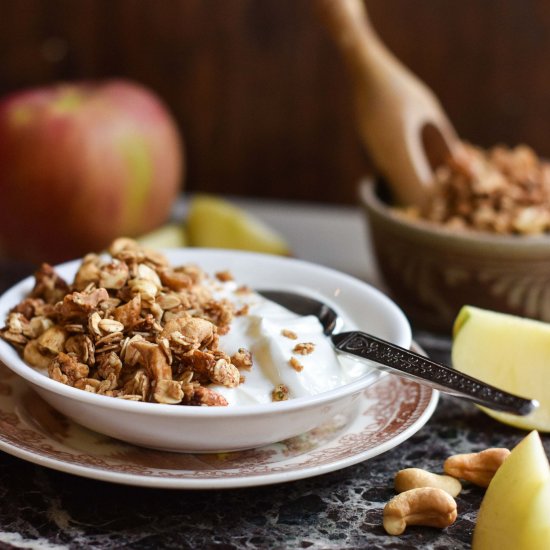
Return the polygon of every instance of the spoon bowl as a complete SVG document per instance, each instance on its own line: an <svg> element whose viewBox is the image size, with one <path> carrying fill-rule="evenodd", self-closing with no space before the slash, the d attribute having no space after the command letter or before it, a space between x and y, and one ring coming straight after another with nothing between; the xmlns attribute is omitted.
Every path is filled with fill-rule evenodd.
<svg viewBox="0 0 550 550"><path fill-rule="evenodd" d="M371 365L383 370L412 379L448 394L471 401L477 404L493 409L523 416L533 411L539 405L535 400L527 399L505 392L474 378L406 349L364 332L358 331L339 332L335 330L339 325L338 314L326 304L309 296L305 296L292 292L261 290L261 295L301 315L315 315L323 326L325 335L329 336L334 346L338 351L352 355L366 361Z"/></svg>

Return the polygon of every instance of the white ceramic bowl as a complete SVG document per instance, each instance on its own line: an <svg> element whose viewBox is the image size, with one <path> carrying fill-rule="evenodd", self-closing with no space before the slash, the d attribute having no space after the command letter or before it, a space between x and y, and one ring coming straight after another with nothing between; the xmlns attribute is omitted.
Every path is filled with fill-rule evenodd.
<svg viewBox="0 0 550 550"><path fill-rule="evenodd" d="M138 445L171 451L212 452L246 449L268 444L301 434L329 420L337 414L351 409L363 390L377 378L377 370L365 375L344 386L316 395L281 402L233 407L197 407L133 402L90 393L54 381L25 363L14 348L0 339L0 360L34 387L37 393L56 409L78 423L96 431ZM172 265L195 263L209 273L229 269L237 281L253 288L287 289L308 294L326 301L342 315L345 329L360 328L404 347L411 345L411 331L406 317L392 301L376 289L352 277L328 268L295 259L236 251L191 248L165 251ZM6 292L0 299L0 325L4 320L9 310L32 289L33 279L27 278ZM80 260L57 266L57 270L67 281L72 281Z"/></svg>

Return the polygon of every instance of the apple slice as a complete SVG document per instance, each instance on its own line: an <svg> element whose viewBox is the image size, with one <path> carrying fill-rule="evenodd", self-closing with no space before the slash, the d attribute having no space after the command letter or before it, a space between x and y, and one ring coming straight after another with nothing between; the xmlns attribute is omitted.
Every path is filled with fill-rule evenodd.
<svg viewBox="0 0 550 550"><path fill-rule="evenodd" d="M474 532L473 543L473 550L541 550L550 548L550 467L538 433L533 431L519 443L497 471L490 484L482 502Z"/></svg>
<svg viewBox="0 0 550 550"><path fill-rule="evenodd" d="M540 431L550 431L550 385L548 381L550 374L550 324L464 305L458 315L453 329L452 364L456 369L502 389L521 396L539 401L539 407L528 416L518 416L482 408L489 415L502 422L524 429L536 429Z"/></svg>
<svg viewBox="0 0 550 550"><path fill-rule="evenodd" d="M174 223L165 225L157 229L138 238L137 241L143 246L147 248L159 249L160 248L180 248L186 246L186 240L184 228L179 224Z"/></svg>
<svg viewBox="0 0 550 550"><path fill-rule="evenodd" d="M549 513L550 507L550 479L547 479L538 490L534 493L526 514L526 522L522 531L521 546L517 547L532 550L548 550L550 547L550 517Z"/></svg>
<svg viewBox="0 0 550 550"><path fill-rule="evenodd" d="M274 254L289 255L289 247L283 238L272 229L259 220L243 210L221 199L205 195L197 195L190 201L186 227L190 246L240 249Z"/></svg>

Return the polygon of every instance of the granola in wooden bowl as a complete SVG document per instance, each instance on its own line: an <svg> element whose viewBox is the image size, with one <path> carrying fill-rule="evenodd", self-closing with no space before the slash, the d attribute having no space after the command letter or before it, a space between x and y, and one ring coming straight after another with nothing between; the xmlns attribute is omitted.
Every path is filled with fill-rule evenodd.
<svg viewBox="0 0 550 550"><path fill-rule="evenodd" d="M461 306L467 304L542 320L550 322L550 164L524 145L515 148L497 147L487 151L465 144L463 157L436 170L433 197L421 208L400 208L394 206L387 194L383 182L365 182L361 187L361 199L380 273L392 296L419 327L448 333Z"/></svg>

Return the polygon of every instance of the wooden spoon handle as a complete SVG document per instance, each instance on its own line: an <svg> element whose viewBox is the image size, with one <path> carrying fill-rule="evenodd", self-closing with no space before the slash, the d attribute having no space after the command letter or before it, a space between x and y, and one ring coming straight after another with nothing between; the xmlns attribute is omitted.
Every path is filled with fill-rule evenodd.
<svg viewBox="0 0 550 550"><path fill-rule="evenodd" d="M453 129L434 94L416 77L384 46L369 21L366 9L360 0L316 0L315 6L330 35L342 54L352 78L357 110L357 126L362 140L380 171L386 176L397 203L422 205L430 194L434 168L459 149L459 142Z"/></svg>
<svg viewBox="0 0 550 550"><path fill-rule="evenodd" d="M316 5L318 12L333 40L339 47L352 72L352 76L362 79L371 77L370 71L377 66L379 55L391 57L390 53L381 43L370 23L365 6L361 1L353 0L317 0ZM368 64L369 72L364 70Z"/></svg>

